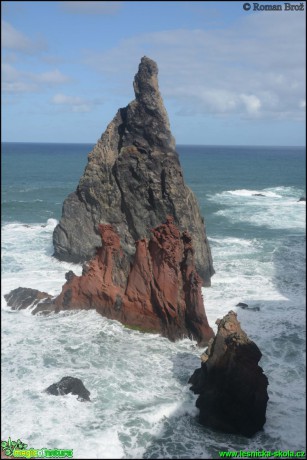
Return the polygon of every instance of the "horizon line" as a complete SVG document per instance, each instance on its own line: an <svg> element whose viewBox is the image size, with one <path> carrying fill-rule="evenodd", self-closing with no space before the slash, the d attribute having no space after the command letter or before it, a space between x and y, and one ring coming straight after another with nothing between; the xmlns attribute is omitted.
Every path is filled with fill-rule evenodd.
<svg viewBox="0 0 307 460"><path fill-rule="evenodd" d="M283 145L261 144L253 144L255 145L247 144L201 144L179 143L175 146L204 147L270 147L285 148L289 147L298 148L306 148L306 145ZM22 144L57 144L78 145L96 145L97 141L95 142L56 142L26 141L1 141L1 144L9 143Z"/></svg>

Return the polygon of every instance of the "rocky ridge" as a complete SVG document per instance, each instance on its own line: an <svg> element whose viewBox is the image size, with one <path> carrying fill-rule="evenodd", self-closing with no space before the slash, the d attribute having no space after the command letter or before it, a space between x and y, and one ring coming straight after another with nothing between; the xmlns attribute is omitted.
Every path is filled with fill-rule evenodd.
<svg viewBox="0 0 307 460"><path fill-rule="evenodd" d="M156 63L147 57L143 57L133 83L135 98L128 106L119 110L89 155L87 165L75 192L71 193L64 201L61 219L53 233L54 256L61 260L78 263L86 261L95 255L96 247L101 246L99 224L111 224L119 235L122 249L131 262L135 251L135 241L150 237L150 229L165 221L167 215L171 215L180 231L188 230L192 237L197 270L205 286L210 286L210 279L214 272L209 244L206 236L204 224L195 196L191 190L185 185L178 156L175 150L175 141L171 133L168 117L158 86L158 68ZM129 271L129 263L123 270L128 277Z"/></svg>
<svg viewBox="0 0 307 460"><path fill-rule="evenodd" d="M82 276L77 276L71 271L66 274L66 281L59 296L52 299L50 295L26 288L18 288L5 295L8 305L17 308L25 308L25 303L31 301L34 307L32 313L41 313L58 312L62 310L87 309L94 309L107 318L118 320L124 324L144 332L160 333L171 340L187 337L195 339L200 346L205 346L214 334L208 323L204 308L201 290L202 281L195 268L194 251L190 234L186 231L180 232L174 222L173 218L169 216L164 224L159 225L152 230L150 239L143 238L135 243L136 248L134 257L127 278L126 273L129 259L121 247L120 237L110 224L100 224L98 228L101 239L101 245L90 262L84 264Z"/></svg>

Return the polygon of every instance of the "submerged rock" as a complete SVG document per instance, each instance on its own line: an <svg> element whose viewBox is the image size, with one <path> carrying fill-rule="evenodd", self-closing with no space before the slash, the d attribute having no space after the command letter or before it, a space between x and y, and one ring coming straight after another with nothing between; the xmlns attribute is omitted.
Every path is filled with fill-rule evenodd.
<svg viewBox="0 0 307 460"><path fill-rule="evenodd" d="M267 388L268 380L258 363L262 355L256 344L248 338L246 334L241 328L235 312L231 311L221 320L217 320L218 330L216 337L210 341L207 351L203 354L201 368L196 370L188 382L192 384L191 389L194 393L199 394L196 405L199 409L199 421L205 426L228 433L238 433L249 437L262 429L266 420L265 416L268 398Z"/></svg>
<svg viewBox="0 0 307 460"><path fill-rule="evenodd" d="M244 309L248 308L248 304L241 302L239 302L236 306L240 307Z"/></svg>
<svg viewBox="0 0 307 460"><path fill-rule="evenodd" d="M94 309L107 318L118 320L124 324L145 332L160 333L171 340L187 337L195 339L199 345L206 345L214 334L207 321L201 291L201 279L195 267L194 252L191 235L186 231L181 233L170 215L164 223L151 230L151 240L144 238L137 241L135 254L127 279L126 272L129 263L128 258L122 250L119 236L111 225L100 225L101 246L97 250L96 256L84 265L82 276L77 276L71 271L66 274L66 281L59 296L50 301L50 310L55 311L79 309ZM35 312L46 309L46 303L37 305ZM11 302L15 302L14 295L10 293Z"/></svg>
<svg viewBox="0 0 307 460"><path fill-rule="evenodd" d="M68 376L63 378L57 383L55 383L50 386L44 391L52 395L65 395L67 394L78 395L77 400L84 402L85 401L90 401L90 396L89 398L90 393L85 387L83 383L80 379Z"/></svg>
<svg viewBox="0 0 307 460"><path fill-rule="evenodd" d="M95 255L96 247L101 246L99 224L111 224L120 237L121 248L131 261L135 251L135 241L150 237L150 229L165 221L167 215L173 215L175 223L181 231L189 230L195 251L196 266L205 286L210 286L210 278L214 272L209 244L206 236L204 222L194 194L185 184L178 156L175 150L175 141L171 133L168 117L158 86L158 68L156 63L147 57L143 57L133 83L136 98L126 107L119 110L89 155L87 165L75 192L71 193L64 201L61 219L53 233L54 256L61 260L72 262L83 262ZM123 269L127 277L129 272L129 262Z"/></svg>
<svg viewBox="0 0 307 460"><path fill-rule="evenodd" d="M258 306L253 307L249 307L248 304L241 302L239 302L236 306L241 308L243 309L247 309L249 311L260 311L260 307Z"/></svg>
<svg viewBox="0 0 307 460"><path fill-rule="evenodd" d="M45 292L42 292L36 289L20 287L13 290L9 293L4 295L5 300L7 301L8 306L10 306L13 310L18 309L25 309L31 306L35 306L44 299L46 301L52 298L52 296Z"/></svg>

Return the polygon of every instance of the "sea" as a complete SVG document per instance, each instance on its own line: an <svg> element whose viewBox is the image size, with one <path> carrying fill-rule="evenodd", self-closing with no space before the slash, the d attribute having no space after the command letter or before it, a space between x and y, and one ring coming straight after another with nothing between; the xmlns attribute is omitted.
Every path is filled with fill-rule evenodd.
<svg viewBox="0 0 307 460"><path fill-rule="evenodd" d="M158 335L146 334L126 328L118 322L106 319L94 311L63 312L46 316L33 316L30 310L12 311L7 305L3 295L20 286L39 289L54 295L59 293L69 269L81 275L82 266L59 261L53 258L52 233L61 216L62 203L66 196L75 189L87 163L87 155L92 149L92 144L2 143L2 298L2 422L1 441L20 440L35 449L72 449L74 458L139 459L167 458L174 459L220 458L220 452L252 451L257 452L273 452L306 451L305 311L306 303L306 202L298 200L306 195L306 152L304 147L199 146L177 146L185 181L196 195L205 221L207 234L211 247L215 271L210 288L203 289L204 304L210 324L216 330L215 321L231 310L236 311L242 327L263 353L260 364L269 380L268 392L269 398L264 429L251 438L217 432L198 424L197 396L190 391L188 381L196 368L200 367L200 354L205 351L187 338L174 343ZM81 403L72 395L57 397L43 393L44 389L65 376L79 377L91 393L91 403ZM238 308L238 302L248 303L249 309Z"/></svg>

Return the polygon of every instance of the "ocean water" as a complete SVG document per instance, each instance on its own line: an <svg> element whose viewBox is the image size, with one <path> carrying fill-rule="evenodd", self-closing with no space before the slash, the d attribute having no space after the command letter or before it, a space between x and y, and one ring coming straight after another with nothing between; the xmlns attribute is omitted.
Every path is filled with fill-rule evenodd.
<svg viewBox="0 0 307 460"><path fill-rule="evenodd" d="M20 439L33 448L58 448L73 449L74 458L219 458L218 451L259 450L306 450L305 428L305 262L306 204L297 200L305 194L305 148L177 146L186 182L196 194L205 220L216 272L212 280L212 287L203 290L206 312L212 327L216 330L215 321L231 309L237 311L242 327L263 353L260 363L269 380L267 420L263 430L250 439L214 432L198 424L195 403L197 397L189 390L188 379L200 363L199 356L203 350L187 339L173 343L162 337L130 330L115 321L107 320L93 311L65 312L45 317L31 315L30 310L14 311L7 307L3 295L12 289L21 286L36 288L55 294L60 292L65 273L71 269L77 274L81 274L81 266L57 261L52 256L52 232L61 215L62 203L67 194L74 190L86 164L92 144L24 144L4 143L2 147L2 423L1 440ZM80 403L71 395L59 398L43 393L44 389L67 374L80 378L91 393L92 403ZM237 302L245 302L251 307L259 307L259 311L245 310L236 307Z"/></svg>

